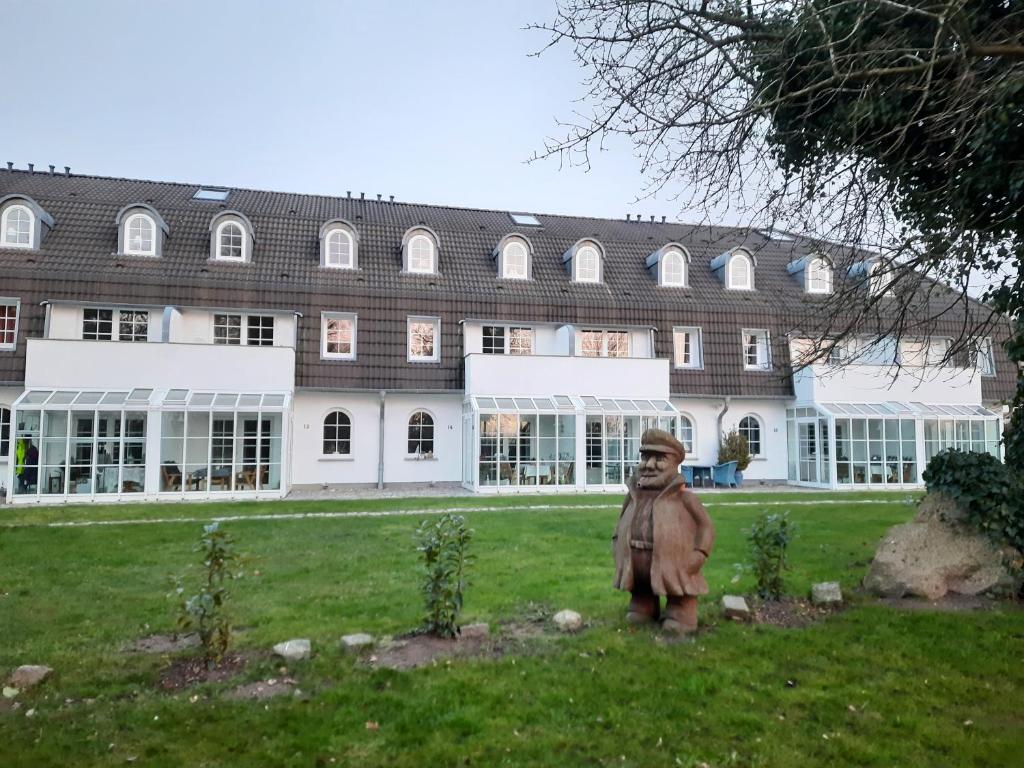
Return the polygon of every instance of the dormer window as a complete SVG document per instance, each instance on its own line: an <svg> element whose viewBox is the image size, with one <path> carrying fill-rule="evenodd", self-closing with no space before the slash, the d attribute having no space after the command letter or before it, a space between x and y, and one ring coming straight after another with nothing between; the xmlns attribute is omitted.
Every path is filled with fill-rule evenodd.
<svg viewBox="0 0 1024 768"><path fill-rule="evenodd" d="M163 241L170 231L158 212L147 204L140 203L126 206L119 211L116 220L118 231L118 253L127 255L157 257L162 255Z"/></svg>
<svg viewBox="0 0 1024 768"><path fill-rule="evenodd" d="M688 287L688 265L690 261L689 253L679 243L669 243L648 256L645 262L646 266L653 274L657 280L658 285L664 287Z"/></svg>
<svg viewBox="0 0 1024 768"><path fill-rule="evenodd" d="M492 255L497 262L497 273L499 278L514 280L527 280L531 278L531 266L532 246L523 236L516 234L511 234L502 239L494 250Z"/></svg>
<svg viewBox="0 0 1024 768"><path fill-rule="evenodd" d="M881 296L887 293L891 286L894 277L891 264L887 263L880 259L876 259L869 267L869 289L872 295L877 296Z"/></svg>
<svg viewBox="0 0 1024 768"><path fill-rule="evenodd" d="M403 261L404 271L413 274L438 274L438 240L432 231L422 226L408 231L403 239Z"/></svg>
<svg viewBox="0 0 1024 768"><path fill-rule="evenodd" d="M753 265L751 260L745 253L737 252L730 257L726 268L727 274L727 287L732 290L753 290Z"/></svg>
<svg viewBox="0 0 1024 768"><path fill-rule="evenodd" d="M357 239L355 230L349 223L342 220L335 220L324 225L321 231L321 267L340 269L355 269L357 265Z"/></svg>
<svg viewBox="0 0 1024 768"><path fill-rule="evenodd" d="M805 288L808 293L823 294L830 294L832 291L832 282L833 278L831 264L825 259L820 257L816 257L809 260L806 268L805 281Z"/></svg>
<svg viewBox="0 0 1024 768"><path fill-rule="evenodd" d="M23 205L11 205L4 210L2 224L2 242L5 247L31 247L33 218L30 209Z"/></svg>
<svg viewBox="0 0 1024 768"><path fill-rule="evenodd" d="M151 218L143 214L135 214L128 218L126 226L127 230L125 253L135 255L145 255L150 256L155 254L155 225Z"/></svg>
<svg viewBox="0 0 1024 768"><path fill-rule="evenodd" d="M591 240L585 240L578 242L564 254L563 261L567 266L574 282L593 283L601 283L603 279L603 250L599 244Z"/></svg>
<svg viewBox="0 0 1024 768"><path fill-rule="evenodd" d="M211 224L212 239L211 244L211 256L212 260L239 263L246 263L251 261L252 251L254 240L252 227L248 219L241 213L234 211L225 211L214 218Z"/></svg>

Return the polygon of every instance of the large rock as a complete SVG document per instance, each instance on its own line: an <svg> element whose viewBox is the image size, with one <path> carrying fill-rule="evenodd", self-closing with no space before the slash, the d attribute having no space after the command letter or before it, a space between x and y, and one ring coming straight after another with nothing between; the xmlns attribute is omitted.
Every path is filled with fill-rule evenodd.
<svg viewBox="0 0 1024 768"><path fill-rule="evenodd" d="M722 599L722 607L724 618L742 621L746 621L750 619L752 615L749 606L744 597L732 595L725 595Z"/></svg>
<svg viewBox="0 0 1024 768"><path fill-rule="evenodd" d="M19 689L25 689L30 688L41 683L51 675L53 670L50 667L42 665L22 665L16 669L11 675L8 682L11 687Z"/></svg>
<svg viewBox="0 0 1024 768"><path fill-rule="evenodd" d="M923 502L913 522L896 526L888 531L880 544L864 581L866 590L887 597L920 596L934 601L949 593L968 595L1011 589L1015 586L1015 579L1005 564L1006 553L992 543L988 537L956 522L961 518L955 504L946 497L931 493Z"/></svg>
<svg viewBox="0 0 1024 768"><path fill-rule="evenodd" d="M311 654L311 644L309 639L293 639L273 646L273 653L289 661L308 659Z"/></svg>
<svg viewBox="0 0 1024 768"><path fill-rule="evenodd" d="M560 632L572 633L581 629L583 625L583 621L581 615L574 611L566 609L560 611L554 615L553 621Z"/></svg>

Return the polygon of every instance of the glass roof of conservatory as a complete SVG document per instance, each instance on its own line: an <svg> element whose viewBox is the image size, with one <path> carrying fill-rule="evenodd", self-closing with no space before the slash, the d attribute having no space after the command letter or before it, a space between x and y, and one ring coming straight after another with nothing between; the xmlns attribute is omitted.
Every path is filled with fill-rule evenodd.
<svg viewBox="0 0 1024 768"><path fill-rule="evenodd" d="M288 405L291 396L285 393L229 393L195 392L185 389L158 390L137 388L121 391L69 390L44 390L30 389L23 393L14 404L15 409L31 407L50 409L109 408L144 409L148 407L223 410L284 410Z"/></svg>
<svg viewBox="0 0 1024 768"><path fill-rule="evenodd" d="M475 396L471 398L474 409L482 411L541 411L545 412L585 410L591 412L640 415L641 414L674 415L679 411L666 400L647 400L612 398L599 398L595 396L578 396L555 395L549 397L485 397Z"/></svg>
<svg viewBox="0 0 1024 768"><path fill-rule="evenodd" d="M827 402L817 403L816 406L831 415L838 416L902 417L907 418L919 417L932 418L967 417L984 418L1001 418L997 413L978 405L938 404L926 404L918 402L905 402L890 401L871 403L843 403Z"/></svg>

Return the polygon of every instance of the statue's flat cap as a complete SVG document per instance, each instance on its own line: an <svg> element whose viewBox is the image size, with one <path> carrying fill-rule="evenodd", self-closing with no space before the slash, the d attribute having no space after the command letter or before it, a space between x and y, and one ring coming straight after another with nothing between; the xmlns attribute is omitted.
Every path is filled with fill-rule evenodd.
<svg viewBox="0 0 1024 768"><path fill-rule="evenodd" d="M670 433L659 429L648 429L642 434L640 452L650 452L675 455L681 459L685 458L685 446Z"/></svg>

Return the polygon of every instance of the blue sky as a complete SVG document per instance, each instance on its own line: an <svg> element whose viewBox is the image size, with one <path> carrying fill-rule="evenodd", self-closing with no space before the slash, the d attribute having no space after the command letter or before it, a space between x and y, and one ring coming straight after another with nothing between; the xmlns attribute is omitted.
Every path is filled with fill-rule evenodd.
<svg viewBox="0 0 1024 768"><path fill-rule="evenodd" d="M439 2L318 0L120 1L0 0L0 69L28 75L16 98L7 98L0 117L0 162L69 165L74 172L338 195L351 191L395 196L399 200L492 208L616 217L629 213L699 220L668 199L634 202L643 187L638 161L626 144L600 155L590 173L549 161L527 164L525 160L557 131L556 117L569 117L581 92L582 74L564 49L529 57L546 42L544 34L522 30L527 23L551 20L554 0Z"/></svg>

